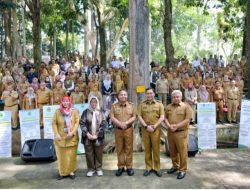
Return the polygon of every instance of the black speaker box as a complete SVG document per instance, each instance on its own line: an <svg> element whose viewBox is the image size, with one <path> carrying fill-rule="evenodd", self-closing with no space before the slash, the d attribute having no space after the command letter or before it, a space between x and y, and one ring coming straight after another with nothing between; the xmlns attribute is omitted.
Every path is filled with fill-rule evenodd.
<svg viewBox="0 0 250 190"><path fill-rule="evenodd" d="M21 159L28 162L29 161L54 161L57 159L55 151L55 148L53 143L53 139L33 139L31 140L26 140L24 144L20 155Z"/></svg>

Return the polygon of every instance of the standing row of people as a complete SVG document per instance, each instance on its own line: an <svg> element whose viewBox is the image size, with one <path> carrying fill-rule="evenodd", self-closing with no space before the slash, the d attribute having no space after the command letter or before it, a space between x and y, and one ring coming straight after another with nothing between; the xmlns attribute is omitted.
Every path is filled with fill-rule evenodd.
<svg viewBox="0 0 250 190"><path fill-rule="evenodd" d="M133 161L133 147L134 125L137 115L141 124L142 140L145 151L145 171L143 175L147 176L154 172L160 178L162 175L160 164L160 137L161 131L160 127L162 122L165 122L168 132L168 137L172 167L168 171L169 175L178 171L177 179L184 179L187 169L187 148L189 123L192 116L192 111L189 106L181 101L182 97L182 92L178 90L172 91L172 103L167 106L164 112L164 107L162 103L155 99L155 93L151 87L146 90L146 100L140 103L137 114L136 108L133 103L127 101L128 95L126 90L121 89L118 94L118 102L113 104L111 110L110 115L115 131L115 143L118 162L117 167L116 176L121 176L126 171L129 176L134 176ZM99 99L94 96L89 99L89 107L81 115L79 120L77 110L72 109L72 103L69 97L63 97L59 109L55 112L53 120L53 129L55 136L54 143L55 141L56 151L58 158L59 180L67 176L73 179L75 178L76 164L76 146L78 142L77 126L79 121L82 132L82 142L85 148L87 167L87 176L90 177L97 173L98 177L103 175L102 166L102 160L104 137L105 118L99 106Z"/></svg>

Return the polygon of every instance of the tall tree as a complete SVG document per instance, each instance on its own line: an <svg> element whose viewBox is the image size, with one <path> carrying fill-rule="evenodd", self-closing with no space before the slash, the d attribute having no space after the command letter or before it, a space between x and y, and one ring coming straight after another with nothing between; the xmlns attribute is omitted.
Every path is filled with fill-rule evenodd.
<svg viewBox="0 0 250 190"><path fill-rule="evenodd" d="M41 18L40 14L42 5L42 0L25 0L25 2L29 9L31 14L30 16L32 21L33 27L32 26L33 40L33 52L34 62L37 67L39 66L41 59L41 22Z"/></svg>
<svg viewBox="0 0 250 190"><path fill-rule="evenodd" d="M5 52L8 57L11 57L11 5L12 3L8 0L4 0L3 2L5 6L4 13L3 11L4 21L5 37Z"/></svg>
<svg viewBox="0 0 250 190"><path fill-rule="evenodd" d="M148 0L139 0L135 1L133 0L129 0L129 22L130 40L129 38L130 46L130 50L129 79L129 99L137 105L144 99L144 93L136 93L136 87L139 86L149 87L149 17Z"/></svg>
<svg viewBox="0 0 250 190"><path fill-rule="evenodd" d="M174 63L174 49L172 41L172 8L172 4L171 0L164 0L164 20L163 22L164 38L165 51L166 57L166 66L169 66Z"/></svg>

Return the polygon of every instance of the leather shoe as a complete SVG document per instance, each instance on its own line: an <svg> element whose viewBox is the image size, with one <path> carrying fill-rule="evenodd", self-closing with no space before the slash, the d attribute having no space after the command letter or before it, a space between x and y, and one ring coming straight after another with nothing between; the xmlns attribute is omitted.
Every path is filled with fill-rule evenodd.
<svg viewBox="0 0 250 190"><path fill-rule="evenodd" d="M238 124L237 121L232 121L232 123L237 124Z"/></svg>
<svg viewBox="0 0 250 190"><path fill-rule="evenodd" d="M63 176L58 175L57 180L61 180L65 177Z"/></svg>
<svg viewBox="0 0 250 190"><path fill-rule="evenodd" d="M161 177L162 177L162 171L160 170L156 171L158 170L154 170L154 171L156 175L156 176Z"/></svg>
<svg viewBox="0 0 250 190"><path fill-rule="evenodd" d="M133 176L134 174L134 170L132 168L128 168L130 169L127 169L127 172L128 176Z"/></svg>
<svg viewBox="0 0 250 190"><path fill-rule="evenodd" d="M124 171L125 171L124 168L119 168L116 172L115 176L116 175L117 176L121 176Z"/></svg>
<svg viewBox="0 0 250 190"><path fill-rule="evenodd" d="M167 171L168 174L172 174L176 172L177 170L178 172L178 169L172 168L168 170Z"/></svg>
<svg viewBox="0 0 250 190"><path fill-rule="evenodd" d="M146 170L143 175L145 176L149 176L151 172L150 170Z"/></svg>
<svg viewBox="0 0 250 190"><path fill-rule="evenodd" d="M69 176L73 181L75 178L75 174L70 174Z"/></svg>
<svg viewBox="0 0 250 190"><path fill-rule="evenodd" d="M183 179L185 177L186 173L187 172L179 172L177 176L177 179Z"/></svg>

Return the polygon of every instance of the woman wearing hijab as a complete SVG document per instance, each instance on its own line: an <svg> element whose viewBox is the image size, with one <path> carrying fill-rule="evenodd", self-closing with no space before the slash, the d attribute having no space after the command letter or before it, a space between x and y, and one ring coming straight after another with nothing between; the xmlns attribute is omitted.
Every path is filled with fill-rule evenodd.
<svg viewBox="0 0 250 190"><path fill-rule="evenodd" d="M107 105L107 101L108 101L107 99L109 96L113 91L113 83L111 79L111 75L109 74L108 74L104 77L106 78L102 81L101 90L102 88L103 100L103 109L105 110L108 108L104 106Z"/></svg>
<svg viewBox="0 0 250 190"><path fill-rule="evenodd" d="M210 102L210 98L209 93L206 89L206 86L205 85L201 85L198 91L198 102Z"/></svg>
<svg viewBox="0 0 250 190"><path fill-rule="evenodd" d="M33 88L30 85L27 90L27 92L24 96L22 108L25 110L36 109L37 107L37 98Z"/></svg>
<svg viewBox="0 0 250 190"><path fill-rule="evenodd" d="M77 166L77 150L78 142L79 140L77 131L79 123L79 118L78 111L72 108L73 106L70 97L66 96L64 96L61 101L60 106L60 108L56 110L55 114L54 114L52 126L54 134L54 141L58 163L58 167L59 173L58 180L60 180L68 176L72 179L76 178L75 177L74 171L75 173Z"/></svg>
<svg viewBox="0 0 250 190"><path fill-rule="evenodd" d="M89 177L93 176L95 173L99 176L103 176L102 165L103 146L104 140L104 132L105 120L103 115L100 110L99 102L98 98L93 96L89 98L89 108L85 110L82 114L80 121L80 125L82 132L82 143L84 144L86 157L87 165L88 170L87 175Z"/></svg>

